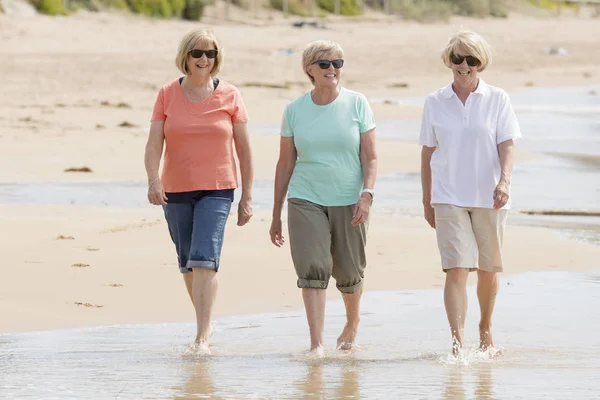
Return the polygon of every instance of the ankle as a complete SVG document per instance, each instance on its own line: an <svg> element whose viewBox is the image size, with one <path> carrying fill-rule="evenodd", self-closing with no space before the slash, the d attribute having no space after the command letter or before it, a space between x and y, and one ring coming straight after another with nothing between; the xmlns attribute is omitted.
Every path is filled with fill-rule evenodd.
<svg viewBox="0 0 600 400"><path fill-rule="evenodd" d="M487 323L480 323L479 326L479 331L482 333L487 333L491 332L491 326L492 326L491 322Z"/></svg>
<svg viewBox="0 0 600 400"><path fill-rule="evenodd" d="M354 316L356 317L347 317L347 320L346 325L352 327L357 328L360 322L360 317L358 316Z"/></svg>

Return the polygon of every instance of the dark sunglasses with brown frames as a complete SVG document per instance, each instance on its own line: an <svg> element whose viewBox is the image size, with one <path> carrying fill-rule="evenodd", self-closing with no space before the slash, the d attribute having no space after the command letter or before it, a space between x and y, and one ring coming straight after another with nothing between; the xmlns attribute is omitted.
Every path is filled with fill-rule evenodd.
<svg viewBox="0 0 600 400"><path fill-rule="evenodd" d="M480 60L475 57L471 56L467 56L459 55L453 53L450 55L450 59L453 64L458 65L462 64L465 59L466 59L468 66L473 67L478 66L481 64Z"/></svg>
<svg viewBox="0 0 600 400"><path fill-rule="evenodd" d="M194 58L200 59L204 54L209 59L215 59L218 53L218 50L213 50L215 49L207 50L193 49L188 53Z"/></svg>

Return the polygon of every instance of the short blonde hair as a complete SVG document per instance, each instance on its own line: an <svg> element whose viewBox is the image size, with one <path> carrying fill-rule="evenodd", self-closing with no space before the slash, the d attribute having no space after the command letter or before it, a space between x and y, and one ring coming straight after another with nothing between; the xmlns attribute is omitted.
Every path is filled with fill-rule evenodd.
<svg viewBox="0 0 600 400"><path fill-rule="evenodd" d="M314 82L314 78L308 74L307 69L311 64L318 60L320 56L324 54L337 53L343 58L344 53L342 47L337 43L332 41L324 40L318 40L307 45L305 49L302 54L302 63L303 69L306 74L309 78L312 84Z"/></svg>
<svg viewBox="0 0 600 400"><path fill-rule="evenodd" d="M461 30L452 36L449 40L441 55L442 60L447 67L451 68L452 64L450 55L462 52L468 53L463 55L470 55L477 58L481 63L478 68L479 72L483 72L492 61L491 46L478 34L469 30Z"/></svg>
<svg viewBox="0 0 600 400"><path fill-rule="evenodd" d="M212 29L210 28L200 28L191 31L184 35L180 42L175 62L176 65L181 72L186 75L190 74L187 68L187 61L189 53L199 41L205 41L211 43L218 52L214 64L213 68L211 71L211 76L214 77L219 73L223 63L223 53L218 41Z"/></svg>

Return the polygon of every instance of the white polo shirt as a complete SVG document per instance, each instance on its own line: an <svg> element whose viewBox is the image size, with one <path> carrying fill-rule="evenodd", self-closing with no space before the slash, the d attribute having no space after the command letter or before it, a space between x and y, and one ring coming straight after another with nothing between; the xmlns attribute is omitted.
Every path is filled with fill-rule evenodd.
<svg viewBox="0 0 600 400"><path fill-rule="evenodd" d="M522 137L516 116L507 93L500 88L488 85L480 78L477 90L471 93L464 106L450 84L429 94L424 105L419 142L421 146L436 147L431 159L432 183L432 203L450 204L463 207L493 208L493 194L501 175L500 161L497 146L501 142ZM510 200L502 209L510 209Z"/></svg>

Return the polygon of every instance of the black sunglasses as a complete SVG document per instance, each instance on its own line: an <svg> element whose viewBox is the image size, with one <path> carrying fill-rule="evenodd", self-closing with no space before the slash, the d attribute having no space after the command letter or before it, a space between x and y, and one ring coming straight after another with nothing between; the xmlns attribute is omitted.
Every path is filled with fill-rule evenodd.
<svg viewBox="0 0 600 400"><path fill-rule="evenodd" d="M215 59L218 53L218 50L213 50L215 49L207 50L193 49L188 53L194 58L200 59L204 54L209 59Z"/></svg>
<svg viewBox="0 0 600 400"><path fill-rule="evenodd" d="M321 69L328 69L332 64L335 69L341 69L344 64L344 60L342 59L337 59L333 60L318 60L312 63L313 64L318 64Z"/></svg>
<svg viewBox="0 0 600 400"><path fill-rule="evenodd" d="M465 56L459 55L452 53L450 57L451 60L453 64L458 65L462 64L465 59L466 59L468 66L474 67L480 65L480 61L475 57L471 56Z"/></svg>

